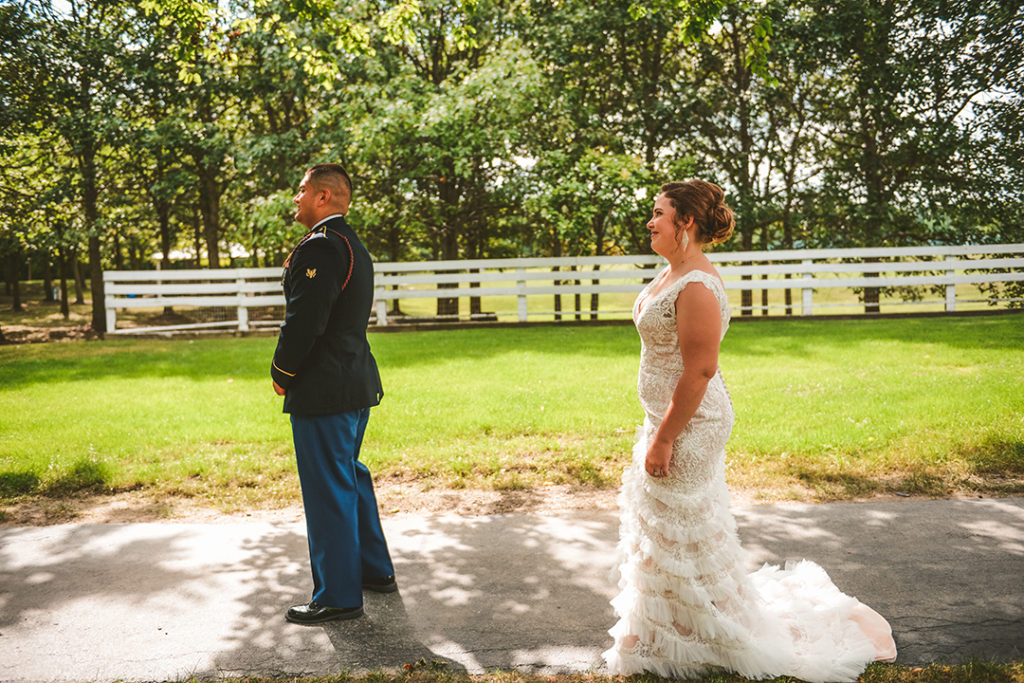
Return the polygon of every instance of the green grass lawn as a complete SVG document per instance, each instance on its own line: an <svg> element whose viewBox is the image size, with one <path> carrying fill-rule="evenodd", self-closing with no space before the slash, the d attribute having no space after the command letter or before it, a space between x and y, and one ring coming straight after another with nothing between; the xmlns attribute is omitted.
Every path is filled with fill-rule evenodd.
<svg viewBox="0 0 1024 683"><path fill-rule="evenodd" d="M891 320L774 320L732 325L720 361L738 416L728 451L731 483L764 499L841 499L881 492L943 495L952 492L1021 493L1024 481L1024 316L1009 315ZM276 340L267 337L163 340L128 339L0 347L0 498L8 503L31 496L63 496L82 491L148 489L163 495L196 496L225 507L285 505L298 499L288 420L271 388L268 367ZM370 336L385 384L385 399L372 415L363 455L380 480L418 480L423 486L516 489L555 483L614 486L629 454L635 427L643 418L634 393L639 341L631 326L565 326L382 333Z"/></svg>

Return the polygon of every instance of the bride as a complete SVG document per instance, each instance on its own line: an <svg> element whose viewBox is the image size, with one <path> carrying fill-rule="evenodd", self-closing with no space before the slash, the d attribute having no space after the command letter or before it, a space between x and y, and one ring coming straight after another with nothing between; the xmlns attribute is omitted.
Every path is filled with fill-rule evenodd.
<svg viewBox="0 0 1024 683"><path fill-rule="evenodd" d="M896 652L889 625L879 614L838 590L821 567L807 560L748 573L731 512L724 474L724 449L735 415L718 366L719 345L729 325L730 313L723 283L702 248L727 240L735 224L720 187L702 180L663 184L648 225L653 250L668 261L668 266L641 292L633 306L633 320L643 341L637 391L646 417L620 492L619 595L611 602L620 620L610 631L615 645L603 654L611 673L627 675L646 671L670 678L698 677L716 670L729 670L752 679L790 675L810 681L855 680L872 660L895 660Z"/></svg>

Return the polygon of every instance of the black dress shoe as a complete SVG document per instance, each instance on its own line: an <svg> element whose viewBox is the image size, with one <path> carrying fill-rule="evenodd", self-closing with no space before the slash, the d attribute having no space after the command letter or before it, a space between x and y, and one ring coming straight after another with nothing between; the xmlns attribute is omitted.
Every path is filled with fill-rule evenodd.
<svg viewBox="0 0 1024 683"><path fill-rule="evenodd" d="M364 579L361 588L379 593L391 593L397 590L397 583L394 575L390 575L385 577L377 579Z"/></svg>
<svg viewBox="0 0 1024 683"><path fill-rule="evenodd" d="M315 624L335 620L346 620L358 618L364 614L362 606L343 608L337 608L322 606L312 600L308 604L292 606L286 613L287 621L299 624Z"/></svg>

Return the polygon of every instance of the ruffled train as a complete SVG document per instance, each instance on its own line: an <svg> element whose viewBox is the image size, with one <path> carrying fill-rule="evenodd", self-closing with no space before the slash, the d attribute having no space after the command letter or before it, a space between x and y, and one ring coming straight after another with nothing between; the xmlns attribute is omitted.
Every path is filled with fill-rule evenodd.
<svg viewBox="0 0 1024 683"><path fill-rule="evenodd" d="M706 481L691 486L687 480L650 478L643 469L648 442L643 433L635 446L633 464L624 472L619 504L621 511L619 593L612 603L620 621L609 631L616 643L604 655L610 673L627 675L647 671L668 678L693 678L723 669L754 679L791 675L809 681L854 681L871 661L896 658L888 624L880 615L838 590L821 567L810 561L788 562L784 568L768 565L748 574L747 557L739 543L724 476L724 451L713 455L707 463L710 475Z"/></svg>

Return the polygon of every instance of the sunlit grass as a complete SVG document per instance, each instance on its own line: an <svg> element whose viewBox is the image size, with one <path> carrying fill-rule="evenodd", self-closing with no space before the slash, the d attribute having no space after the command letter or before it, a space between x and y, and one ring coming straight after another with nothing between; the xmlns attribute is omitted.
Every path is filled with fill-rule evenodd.
<svg viewBox="0 0 1024 683"><path fill-rule="evenodd" d="M730 483L760 499L832 500L890 492L932 495L966 492L1021 493L1024 485L1024 318L1011 315L995 317L886 320L776 320L731 326L720 360L738 415L728 451ZM199 497L224 506L277 506L298 500L289 423L271 389L268 370L275 339L262 337L185 340L110 339L106 341L0 347L0 495L5 499L142 488L168 495ZM634 393L640 341L631 326L561 326L372 334L385 386L385 401L373 411L363 456L380 480L418 481L424 487L522 489L548 484L615 486L628 458L635 428L643 418Z"/></svg>

